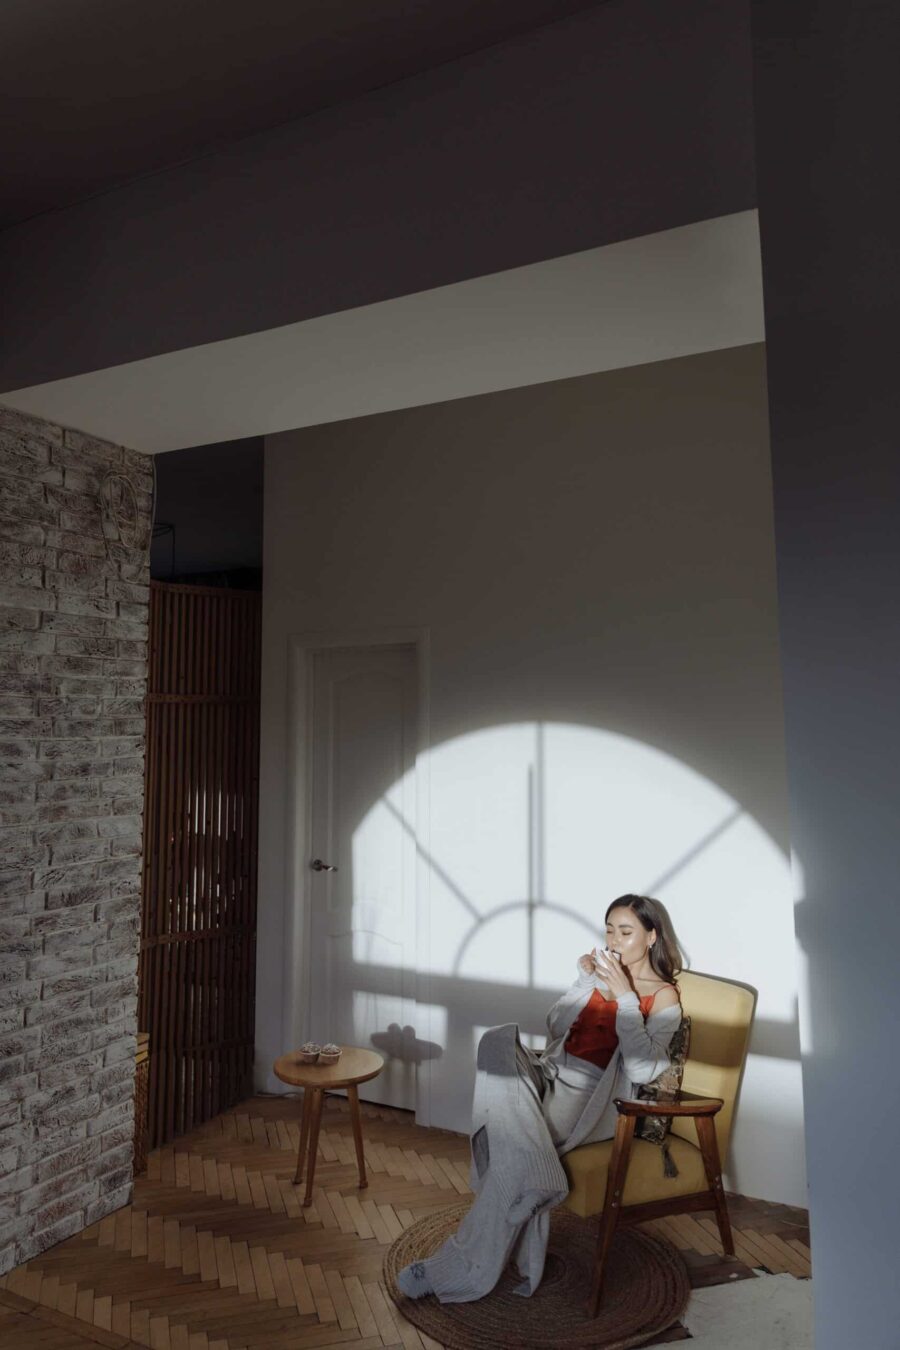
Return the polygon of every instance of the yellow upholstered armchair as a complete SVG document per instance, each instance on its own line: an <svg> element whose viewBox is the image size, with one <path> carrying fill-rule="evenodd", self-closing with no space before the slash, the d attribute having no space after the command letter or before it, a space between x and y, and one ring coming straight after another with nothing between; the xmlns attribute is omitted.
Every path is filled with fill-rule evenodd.
<svg viewBox="0 0 900 1350"><path fill-rule="evenodd" d="M685 972L678 979L684 1013L692 1019L690 1048L678 1101L673 1103L617 1101L619 1116L615 1140L578 1146L560 1159L571 1183L565 1206L584 1218L601 1215L594 1280L588 1309L596 1317L602 1295L606 1259L617 1224L636 1223L676 1213L708 1209L714 1211L725 1253L735 1254L721 1175L721 1161L726 1158L739 1087L745 1063L756 999L755 993L745 986L709 976ZM674 1177L665 1176L659 1144L633 1137L638 1118L647 1114L672 1116L669 1150L679 1173Z"/></svg>

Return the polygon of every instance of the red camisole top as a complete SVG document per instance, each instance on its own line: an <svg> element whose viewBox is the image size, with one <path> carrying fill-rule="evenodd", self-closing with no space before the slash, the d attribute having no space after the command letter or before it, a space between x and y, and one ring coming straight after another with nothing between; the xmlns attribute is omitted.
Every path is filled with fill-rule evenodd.
<svg viewBox="0 0 900 1350"><path fill-rule="evenodd" d="M594 989L590 999L573 1023L564 1044L566 1051L603 1069L607 1067L618 1045L615 1023L617 1008L616 1000L606 1000L599 989ZM650 1012L656 993L640 998L639 1003L641 1013L646 1017Z"/></svg>

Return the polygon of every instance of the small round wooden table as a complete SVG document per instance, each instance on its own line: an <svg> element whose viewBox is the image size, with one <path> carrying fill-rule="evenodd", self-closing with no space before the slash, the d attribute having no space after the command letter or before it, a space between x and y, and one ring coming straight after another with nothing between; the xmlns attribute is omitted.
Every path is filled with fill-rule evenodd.
<svg viewBox="0 0 900 1350"><path fill-rule="evenodd" d="M383 1067L383 1057L374 1051L358 1047L342 1046L342 1055L335 1064L327 1065L303 1063L295 1051L280 1057L274 1064L274 1073L281 1081L304 1089L297 1168L294 1183L299 1184L303 1177L304 1154L308 1143L307 1181L303 1207L309 1206L312 1198L318 1141L324 1093L330 1089L347 1088L351 1121L358 1163L360 1188L367 1187L357 1085L376 1077Z"/></svg>

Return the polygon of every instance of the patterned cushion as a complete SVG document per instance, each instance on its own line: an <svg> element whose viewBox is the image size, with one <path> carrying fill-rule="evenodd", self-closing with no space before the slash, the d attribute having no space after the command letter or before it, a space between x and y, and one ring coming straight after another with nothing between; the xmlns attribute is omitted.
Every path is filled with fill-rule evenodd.
<svg viewBox="0 0 900 1350"><path fill-rule="evenodd" d="M647 1084L633 1085L633 1100L674 1102L677 1098L682 1085L685 1063L689 1052L691 1023L690 1016L684 1016L669 1045L670 1064L656 1079ZM671 1126L671 1117L648 1114L638 1119L634 1135L663 1147L663 1169L666 1176L677 1176L677 1170L667 1148L667 1139Z"/></svg>

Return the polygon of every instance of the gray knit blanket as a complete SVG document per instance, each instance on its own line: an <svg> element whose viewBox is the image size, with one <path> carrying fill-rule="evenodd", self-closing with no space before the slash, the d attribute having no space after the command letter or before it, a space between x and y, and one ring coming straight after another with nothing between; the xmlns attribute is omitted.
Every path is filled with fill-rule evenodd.
<svg viewBox="0 0 900 1350"><path fill-rule="evenodd" d="M637 1086L654 1080L668 1064L668 1047L682 1016L678 1005L643 1018L636 993L619 998L615 1026L620 1043L609 1065L602 1071L565 1053L564 1042L570 1027L600 981L579 971L576 981L551 1008L547 1018L547 1045L540 1053L522 1044L517 1023L488 1028L479 1041L472 1113L470 1178L476 1200L456 1231L424 1265L427 1279L440 1302L472 1301L489 1293L512 1256L522 1279L514 1291L530 1297L540 1283L545 1261L550 1211L568 1195L568 1182L559 1157L581 1144L612 1138L616 1127L615 1097L632 1097Z"/></svg>

